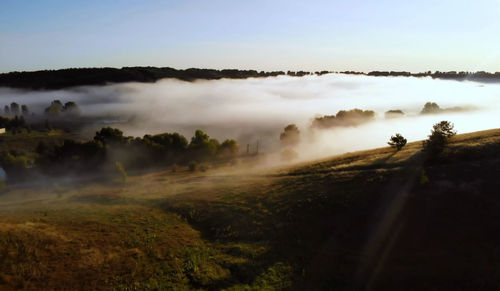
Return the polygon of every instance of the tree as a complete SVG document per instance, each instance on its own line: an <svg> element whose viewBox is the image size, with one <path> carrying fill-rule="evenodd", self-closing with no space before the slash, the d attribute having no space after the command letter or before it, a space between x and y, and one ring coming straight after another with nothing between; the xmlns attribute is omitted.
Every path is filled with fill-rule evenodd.
<svg viewBox="0 0 500 291"><path fill-rule="evenodd" d="M70 101L70 102L65 103L62 109L62 110L65 114L72 115L81 115L81 110L75 102Z"/></svg>
<svg viewBox="0 0 500 291"><path fill-rule="evenodd" d="M421 110L420 114L432 114L441 112L442 110L437 103L432 102L428 102L423 106L425 107Z"/></svg>
<svg viewBox="0 0 500 291"><path fill-rule="evenodd" d="M448 141L448 139L456 135L456 131L454 131L454 125L448 121L441 121L441 122L434 124L431 133L428 137L428 139L423 142L424 149L432 155L435 155L442 152Z"/></svg>
<svg viewBox="0 0 500 291"><path fill-rule="evenodd" d="M280 135L281 147L293 146L297 145L300 141L300 132L298 128L295 124L290 124L284 128L284 133L283 131Z"/></svg>
<svg viewBox="0 0 500 291"><path fill-rule="evenodd" d="M10 110L11 114L15 115L19 115L20 109L19 104L18 104L14 102L10 104Z"/></svg>
<svg viewBox="0 0 500 291"><path fill-rule="evenodd" d="M236 141L232 139L226 139L219 147L217 153L218 156L223 157L235 157L238 153L239 149L238 145Z"/></svg>
<svg viewBox="0 0 500 291"><path fill-rule="evenodd" d="M21 108L22 115L27 116L29 114L29 110L27 105L22 105Z"/></svg>
<svg viewBox="0 0 500 291"><path fill-rule="evenodd" d="M397 133L393 136L391 136L390 140L388 143L391 147L396 148L397 151L401 150L406 144L407 143L407 139L402 136L401 134Z"/></svg>
<svg viewBox="0 0 500 291"><path fill-rule="evenodd" d="M106 145L113 144L122 143L125 139L125 138L122 131L118 129L109 127L105 127L100 130L100 131L96 132L96 134L94 138L95 141L99 141Z"/></svg>
<svg viewBox="0 0 500 291"><path fill-rule="evenodd" d="M61 113L63 109L63 105L60 100L56 100L52 101L51 105L45 109L45 113L48 115L55 116L59 116Z"/></svg>
<svg viewBox="0 0 500 291"><path fill-rule="evenodd" d="M196 130L195 134L192 138L190 143L188 147L194 159L200 160L204 160L213 157L217 151L218 145L219 147L218 141L214 139L210 139L208 135L201 130Z"/></svg>
<svg viewBox="0 0 500 291"><path fill-rule="evenodd" d="M4 114L8 116L10 115L10 107L7 105L5 105L4 108Z"/></svg>

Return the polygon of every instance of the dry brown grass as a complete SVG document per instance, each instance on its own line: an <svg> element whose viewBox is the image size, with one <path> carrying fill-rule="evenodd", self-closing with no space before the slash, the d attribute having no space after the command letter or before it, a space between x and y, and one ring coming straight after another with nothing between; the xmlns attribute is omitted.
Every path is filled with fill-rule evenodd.
<svg viewBox="0 0 500 291"><path fill-rule="evenodd" d="M270 286L290 286L290 275L296 276L299 281L311 276L292 264L299 254L310 254L321 250L319 243L324 239L318 231L331 227L349 239L357 235L341 233L345 223L361 223L371 201L377 198L389 178L405 166L417 164L422 142L414 142L397 152L389 147L341 155L312 163L304 163L279 169L269 174L228 166L195 173L182 169L130 176L125 183L88 183L84 185L59 185L33 189L14 189L0 195L0 289L52 290L89 289L177 289L266 288ZM466 147L477 148L500 143L500 129L455 136L449 146L450 153ZM346 249L330 249L323 246L337 256L339 252L350 260L350 255ZM438 177L430 171L431 185ZM367 207L356 210L359 204ZM376 195L366 196L368 192Z"/></svg>

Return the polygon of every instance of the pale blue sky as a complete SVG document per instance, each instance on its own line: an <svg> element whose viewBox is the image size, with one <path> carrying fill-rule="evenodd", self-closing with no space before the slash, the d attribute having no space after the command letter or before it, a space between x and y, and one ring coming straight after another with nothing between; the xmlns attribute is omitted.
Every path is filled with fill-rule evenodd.
<svg viewBox="0 0 500 291"><path fill-rule="evenodd" d="M413 71L436 70L475 70L500 71L500 0L456 1L423 0L419 1L384 0L320 1L263 1L189 0L185 1L91 0L72 1L52 0L0 0L0 71L51 69L72 67L165 66L180 68L196 67L213 68L239 68L265 70L406 70Z"/></svg>

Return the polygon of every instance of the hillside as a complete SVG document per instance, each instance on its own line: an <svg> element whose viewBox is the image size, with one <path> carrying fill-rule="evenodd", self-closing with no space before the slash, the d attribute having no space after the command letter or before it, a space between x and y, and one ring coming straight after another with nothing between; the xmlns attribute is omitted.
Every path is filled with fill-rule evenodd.
<svg viewBox="0 0 500 291"><path fill-rule="evenodd" d="M193 173L185 169L130 176L126 182L57 184L41 189L11 189L0 195L0 289L66 289L285 290L341 290L364 289L388 290L499 289L500 254L497 250L500 243L500 198L498 194L500 167L500 129L455 136L439 158L431 161L421 153L421 142L411 143L398 152L388 147L338 156L319 161L264 171L245 164L221 167Z"/></svg>

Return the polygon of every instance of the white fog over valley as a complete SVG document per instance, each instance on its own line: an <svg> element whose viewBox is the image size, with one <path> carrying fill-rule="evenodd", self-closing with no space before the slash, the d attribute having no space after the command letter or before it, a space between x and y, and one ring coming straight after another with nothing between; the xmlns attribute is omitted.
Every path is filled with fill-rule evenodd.
<svg viewBox="0 0 500 291"><path fill-rule="evenodd" d="M89 86L52 91L23 91L0 87L1 106L15 102L28 105L33 113L40 115L52 100L58 99L64 102L75 101L86 116L109 117L109 125L122 129L126 135L136 136L166 132L178 132L190 139L196 129L202 129L212 137L222 140L234 137L239 143L241 151L245 150L247 142L253 147L258 141L263 152L273 152L279 148L279 134L286 125L293 123L299 127L302 141L297 150L301 159L311 159L359 150L385 146L390 136L398 132L407 138L409 142L425 139L434 123L444 120L453 122L458 133L463 133L500 127L500 85L441 80L428 78L377 77L331 74L321 76L256 78L242 80L222 80L187 82L167 78L154 83L126 83L101 86ZM355 108L376 111L376 120L356 127L339 127L313 131L310 127L313 117L336 114L339 110L349 110ZM468 110L429 115L418 115L426 102L435 102L442 108L462 107ZM404 111L405 117L385 119L384 112L396 109ZM96 128L89 127L86 133L91 137Z"/></svg>

